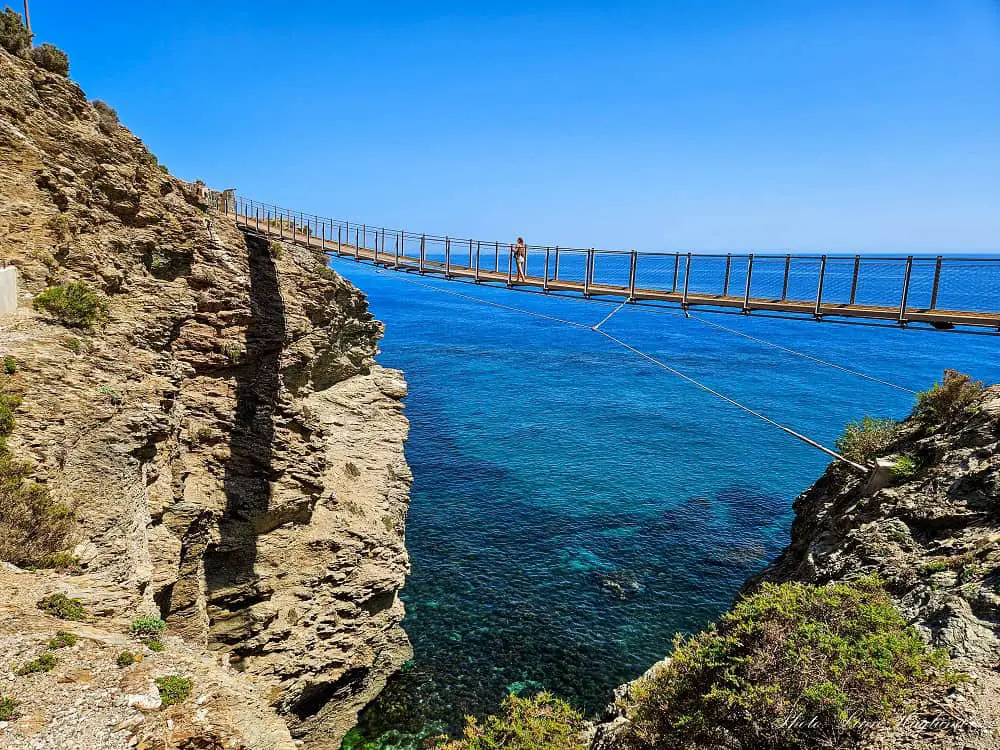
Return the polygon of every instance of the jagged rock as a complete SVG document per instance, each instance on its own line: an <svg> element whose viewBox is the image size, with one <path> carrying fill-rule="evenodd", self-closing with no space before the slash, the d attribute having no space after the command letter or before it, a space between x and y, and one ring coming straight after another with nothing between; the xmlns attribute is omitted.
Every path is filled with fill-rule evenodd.
<svg viewBox="0 0 1000 750"><path fill-rule="evenodd" d="M400 374L373 365L382 326L369 313L365 296L306 249L289 246L277 254L260 238L246 237L223 217L207 211L193 187L166 174L136 136L100 117L75 84L0 51L0 256L19 267L22 307L0 320L0 348L19 362L15 385L25 393L9 445L17 455L32 462L52 495L76 507L79 524L77 557L88 578L129 593L136 611L159 612L190 646L216 650L249 676L307 747L336 748L358 713L410 654L397 593L409 566L403 540L410 476L401 451L408 429L400 402L407 389ZM31 299L50 284L83 280L108 296L109 321L93 333L70 330L31 310ZM101 587L93 606L117 613L121 602Z"/></svg>

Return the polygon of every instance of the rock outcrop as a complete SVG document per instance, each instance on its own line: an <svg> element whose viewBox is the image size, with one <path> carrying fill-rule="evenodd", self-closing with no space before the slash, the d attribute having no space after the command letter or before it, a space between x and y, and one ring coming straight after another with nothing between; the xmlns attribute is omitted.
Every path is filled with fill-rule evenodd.
<svg viewBox="0 0 1000 750"><path fill-rule="evenodd" d="M865 747L963 750L1000 748L1000 385L986 389L956 417L930 426L913 417L903 423L891 452L915 458L915 470L893 477L885 487L838 464L831 464L821 478L795 501L790 544L773 564L747 582L743 593L753 592L764 582L800 581L820 585L874 573L882 579L897 608L931 645L948 650L953 667L965 674L965 680L944 693L930 696L903 721L875 732ZM630 686L621 687L595 735L594 750L613 750L627 746L627 720L625 712Z"/></svg>
<svg viewBox="0 0 1000 750"><path fill-rule="evenodd" d="M382 327L369 313L364 295L304 248L277 245L239 232L204 204L204 190L171 176L105 105L93 106L74 83L0 50L0 257L19 267L22 303L15 315L0 317L0 352L18 363L9 385L23 395L9 446L19 458L33 462L38 480L77 512L79 567L88 578L127 593L137 612L161 615L189 648L219 651L234 669L251 676L265 700L309 747L337 747L359 711L409 655L398 594L409 565L403 541L410 475L401 450L408 430L401 403L406 387L401 375L373 364ZM83 280L108 297L109 321L91 333L68 329L32 308L32 298L50 285Z"/></svg>

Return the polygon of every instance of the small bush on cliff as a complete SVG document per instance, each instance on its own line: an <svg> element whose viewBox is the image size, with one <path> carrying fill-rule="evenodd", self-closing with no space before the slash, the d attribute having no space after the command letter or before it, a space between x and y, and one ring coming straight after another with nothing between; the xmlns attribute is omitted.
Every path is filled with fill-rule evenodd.
<svg viewBox="0 0 1000 750"><path fill-rule="evenodd" d="M42 599L37 604L38 608L47 613L61 619L73 621L82 621L85 617L85 611L82 603L79 599L71 598L62 593L55 593Z"/></svg>
<svg viewBox="0 0 1000 750"><path fill-rule="evenodd" d="M18 369L16 359L13 357L8 355L3 357L3 369L5 374L12 375L16 373Z"/></svg>
<svg viewBox="0 0 1000 750"><path fill-rule="evenodd" d="M44 43L31 50L30 54L32 61L42 68L50 72L67 77L69 74L69 62L68 57L65 52L53 45L48 43Z"/></svg>
<svg viewBox="0 0 1000 750"><path fill-rule="evenodd" d="M53 500L46 488L31 480L32 466L16 459L6 445L6 439L15 427L15 410L20 401L17 396L0 389L0 560L20 566L41 565L69 547L75 524L72 511L66 506Z"/></svg>
<svg viewBox="0 0 1000 750"><path fill-rule="evenodd" d="M0 695L0 721L11 721L17 718L18 712L19 702L12 698L6 696Z"/></svg>
<svg viewBox="0 0 1000 750"><path fill-rule="evenodd" d="M80 281L51 287L38 295L33 302L36 308L47 312L65 326L85 329L90 329L107 318L107 306L102 297L85 282Z"/></svg>
<svg viewBox="0 0 1000 750"><path fill-rule="evenodd" d="M503 702L503 713L498 716L491 716L481 723L471 716L467 718L463 738L438 746L443 750L566 750L583 750L586 746L583 736L585 725L583 718L565 702L543 692L529 698L521 698L510 694Z"/></svg>
<svg viewBox="0 0 1000 750"><path fill-rule="evenodd" d="M193 683L191 679L176 675L168 675L155 680L162 702L163 707L171 706L182 702L190 696L193 688Z"/></svg>
<svg viewBox="0 0 1000 750"><path fill-rule="evenodd" d="M117 666L121 668L125 668L137 662L138 660L135 654L129 651L122 651L116 659Z"/></svg>
<svg viewBox="0 0 1000 750"><path fill-rule="evenodd" d="M926 425L932 425L948 423L971 410L975 402L984 389L983 382L973 381L969 375L949 369L945 370L942 382L936 383L929 389L918 393L913 416Z"/></svg>
<svg viewBox="0 0 1000 750"><path fill-rule="evenodd" d="M100 100L95 99L91 103L98 115L98 128L107 135L112 134L120 125L119 118L116 110L106 103Z"/></svg>
<svg viewBox="0 0 1000 750"><path fill-rule="evenodd" d="M836 449L851 461L866 462L885 453L896 439L899 429L898 423L891 419L881 419L865 416L862 420L848 423L841 437L836 440Z"/></svg>
<svg viewBox="0 0 1000 750"><path fill-rule="evenodd" d="M0 17L0 47L15 55L23 55L30 47L32 38L25 26L21 15L6 6Z"/></svg>
<svg viewBox="0 0 1000 750"><path fill-rule="evenodd" d="M47 646L51 651L74 646L78 642L78 638L74 633L66 631L58 631L55 637L49 640Z"/></svg>
<svg viewBox="0 0 1000 750"><path fill-rule="evenodd" d="M913 693L944 677L945 654L931 651L897 611L876 578L864 578L849 584L833 584L821 587L799 583L765 584L760 591L741 600L710 629L688 639L678 639L670 663L635 686L629 711L634 745L639 748L723 746L743 749L855 746L866 722L880 722L902 710Z"/></svg>
<svg viewBox="0 0 1000 750"><path fill-rule="evenodd" d="M166 630L166 623L160 618L143 616L136 618L132 621L130 630L132 635L140 639L155 638L159 637Z"/></svg>
<svg viewBox="0 0 1000 750"><path fill-rule="evenodd" d="M24 664L17 669L17 674L21 676L36 673L42 673L52 671L55 667L58 661L56 657L50 653L43 653L37 658Z"/></svg>

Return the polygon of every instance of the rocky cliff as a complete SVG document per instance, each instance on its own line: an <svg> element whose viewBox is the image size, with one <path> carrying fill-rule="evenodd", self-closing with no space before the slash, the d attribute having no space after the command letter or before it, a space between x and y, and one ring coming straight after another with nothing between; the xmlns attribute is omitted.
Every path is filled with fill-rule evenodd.
<svg viewBox="0 0 1000 750"><path fill-rule="evenodd" d="M202 189L172 177L106 105L93 106L73 82L0 50L0 258L17 266L21 279L19 309L0 319L0 352L17 365L5 384L21 397L9 450L33 464L34 478L75 512L75 564L62 573L12 573L20 583L6 588L3 603L5 651L24 629L43 633L52 623L29 617L40 589L111 596L108 620L136 613L161 616L186 649L221 656L230 672L252 678L242 689L258 694L309 747L334 747L384 681L409 655L398 596L408 565L403 539L410 475L401 450L408 430L401 403L406 387L401 375L373 364L382 326L369 314L364 295L306 250L243 235L206 206ZM49 286L83 280L107 299L107 321L90 331L68 328L33 306L33 298ZM48 724L32 711L30 688L21 698L23 718L0 731L0 745L14 737L44 737ZM107 628L90 621L98 642Z"/></svg>
<svg viewBox="0 0 1000 750"><path fill-rule="evenodd" d="M795 501L791 542L774 563L747 583L740 597L758 593L764 583L802 582L817 585L851 581L873 573L882 580L894 606L928 644L945 650L961 679L944 688L917 692L901 715L872 729L858 746L858 738L849 740L851 747L977 750L1000 748L1000 385L976 392L944 417L915 414L895 428L891 441L878 452L894 470L865 476L835 463ZM621 687L604 723L597 728L594 750L647 747L631 741L633 709L642 684L668 672L669 657L637 682ZM806 747L786 738L767 747Z"/></svg>

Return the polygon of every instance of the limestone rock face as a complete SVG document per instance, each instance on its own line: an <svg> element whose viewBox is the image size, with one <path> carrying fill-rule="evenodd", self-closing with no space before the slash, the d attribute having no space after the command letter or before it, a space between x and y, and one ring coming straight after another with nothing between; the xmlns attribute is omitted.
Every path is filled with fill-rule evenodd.
<svg viewBox="0 0 1000 750"><path fill-rule="evenodd" d="M201 202L198 188L169 175L136 137L89 103L77 85L0 50L0 257L19 267L22 297L16 314L0 317L0 354L14 356L19 368L8 384L24 395L9 444L56 496L74 506L79 520L77 556L86 575L134 595L137 609L164 616L171 632L193 647L217 650L238 670L249 674L297 737L313 748L336 747L362 707L409 655L398 594L409 566L403 540L410 476L401 450L408 430L401 403L406 387L401 375L373 364L382 325L370 315L364 295L304 248L282 247L240 232ZM66 328L30 307L33 296L52 284L83 280L108 297L109 321L90 333Z"/></svg>

